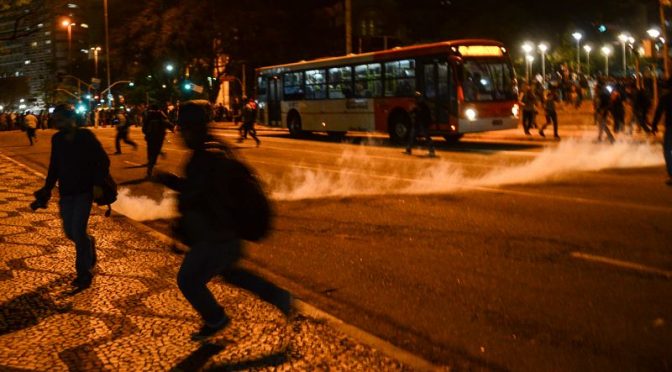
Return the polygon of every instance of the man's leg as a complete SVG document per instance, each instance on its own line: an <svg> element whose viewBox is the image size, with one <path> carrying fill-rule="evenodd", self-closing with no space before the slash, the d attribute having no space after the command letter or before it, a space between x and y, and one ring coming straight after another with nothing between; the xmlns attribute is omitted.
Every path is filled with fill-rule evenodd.
<svg viewBox="0 0 672 372"><path fill-rule="evenodd" d="M668 180L668 185L672 179L672 126L666 125L663 141L663 145L664 157L667 169L669 179Z"/></svg>
<svg viewBox="0 0 672 372"><path fill-rule="evenodd" d="M207 326L215 326L221 323L226 316L224 311L207 287L207 283L215 276L232 267L240 257L240 241L230 241L223 243L207 243L203 242L195 244L185 256L177 276L177 283L180 290L186 299L199 314Z"/></svg>
<svg viewBox="0 0 672 372"><path fill-rule="evenodd" d="M116 148L115 154L121 154L121 149L120 144L122 136L121 130L120 132L118 129L115 139L115 150Z"/></svg>
<svg viewBox="0 0 672 372"><path fill-rule="evenodd" d="M91 283L92 275L91 271L93 264L93 253L92 238L87 234L88 221L92 205L92 194L82 194L78 195L61 197L59 203L64 230L67 237L75 243L76 257L75 266L77 274L77 279L82 286L87 286Z"/></svg>

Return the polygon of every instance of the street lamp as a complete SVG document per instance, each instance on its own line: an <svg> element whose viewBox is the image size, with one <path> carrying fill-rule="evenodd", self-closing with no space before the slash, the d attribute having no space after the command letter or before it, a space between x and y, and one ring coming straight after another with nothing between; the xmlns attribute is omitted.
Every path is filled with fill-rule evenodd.
<svg viewBox="0 0 672 372"><path fill-rule="evenodd" d="M606 45L601 48L601 50L602 52L605 57L605 74L608 78L609 74L609 64L608 59L609 61L609 56L612 52L612 50L610 46Z"/></svg>
<svg viewBox="0 0 672 372"><path fill-rule="evenodd" d="M170 73L174 71L174 66L172 64L168 64L165 66L165 70Z"/></svg>
<svg viewBox="0 0 672 372"><path fill-rule="evenodd" d="M97 79L98 75L98 53L103 49L99 46L95 47L90 48L90 50L94 52L94 69L95 73L94 74Z"/></svg>
<svg viewBox="0 0 672 372"><path fill-rule="evenodd" d="M542 59L542 83L545 88L546 84L545 79L546 79L545 70L545 55L548 49L548 45L544 43L539 43L538 47L541 53Z"/></svg>
<svg viewBox="0 0 672 372"><path fill-rule="evenodd" d="M582 39L583 35L579 32L574 32L572 35L572 37L576 40L577 44L577 73L580 73L580 40Z"/></svg>
<svg viewBox="0 0 672 372"><path fill-rule="evenodd" d="M529 63L528 58L530 54L534 49L533 45L531 42L527 41L523 43L521 47L525 54L526 66L526 79L529 84L530 69L529 71Z"/></svg>
<svg viewBox="0 0 672 372"><path fill-rule="evenodd" d="M626 50L626 43L629 41L630 37L627 33L622 33L618 35L619 42L620 41L621 41L622 47L622 58L623 72L623 76L627 76L627 71Z"/></svg>
<svg viewBox="0 0 672 372"><path fill-rule="evenodd" d="M72 26L74 26L74 23L69 19L67 18L62 20L61 25L65 28L67 29L68 43L68 64L72 63L71 62L72 56Z"/></svg>
<svg viewBox="0 0 672 372"><path fill-rule="evenodd" d="M528 84L529 82L529 75L532 75L533 71L532 70L532 65L534 60L534 56L529 54L526 56L526 60L529 66L528 69L529 72L528 77Z"/></svg>
<svg viewBox="0 0 672 372"><path fill-rule="evenodd" d="M655 28L650 28L652 29L647 30L647 34L653 39L657 39L660 35L661 34L659 30Z"/></svg>
<svg viewBox="0 0 672 372"><path fill-rule="evenodd" d="M587 75L590 76L590 54L592 50L592 49L591 45L587 44L583 47L587 55L586 59L587 65Z"/></svg>

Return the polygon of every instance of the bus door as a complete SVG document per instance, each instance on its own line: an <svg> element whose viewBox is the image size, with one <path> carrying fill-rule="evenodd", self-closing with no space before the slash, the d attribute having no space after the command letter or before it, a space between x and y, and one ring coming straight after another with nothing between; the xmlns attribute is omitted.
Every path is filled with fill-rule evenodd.
<svg viewBox="0 0 672 372"><path fill-rule="evenodd" d="M447 61L433 60L429 60L424 63L423 80L424 93L430 107L434 121L437 124L448 124L451 111L450 98L451 77L450 66Z"/></svg>
<svg viewBox="0 0 672 372"><path fill-rule="evenodd" d="M281 112L280 79L276 76L272 76L268 81L268 121L269 125L279 125L281 122Z"/></svg>

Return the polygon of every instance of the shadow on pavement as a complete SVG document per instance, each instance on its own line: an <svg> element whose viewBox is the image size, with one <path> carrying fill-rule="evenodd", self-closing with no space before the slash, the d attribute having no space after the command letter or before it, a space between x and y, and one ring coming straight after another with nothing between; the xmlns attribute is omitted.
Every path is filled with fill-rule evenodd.
<svg viewBox="0 0 672 372"><path fill-rule="evenodd" d="M264 356L258 359L215 365L204 368L210 359L215 355L222 351L230 341L223 344L208 343L204 344L191 354L172 368L170 370L174 372L189 371L196 371L200 370L207 371L232 371L256 369L267 367L276 367L288 362L288 356L286 351L282 351L272 354Z"/></svg>
<svg viewBox="0 0 672 372"><path fill-rule="evenodd" d="M38 324L41 320L57 314L63 313L70 310L69 306L60 306L52 300L50 294L55 288L62 287L67 281L67 277L61 277L28 293L22 294L4 303L0 304L0 336L22 330Z"/></svg>

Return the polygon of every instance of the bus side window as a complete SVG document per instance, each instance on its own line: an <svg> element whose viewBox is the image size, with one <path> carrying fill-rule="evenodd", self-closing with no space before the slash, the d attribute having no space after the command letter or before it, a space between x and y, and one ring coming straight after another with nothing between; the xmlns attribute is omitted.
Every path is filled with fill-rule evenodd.
<svg viewBox="0 0 672 372"><path fill-rule="evenodd" d="M402 60L385 63L385 96L413 96L416 89L415 82L415 60L410 59L408 60Z"/></svg>

